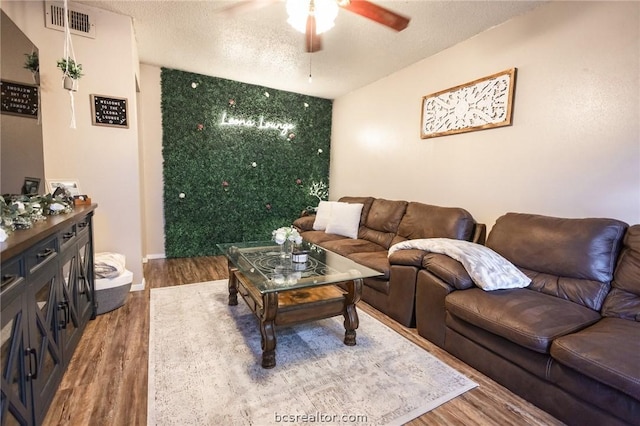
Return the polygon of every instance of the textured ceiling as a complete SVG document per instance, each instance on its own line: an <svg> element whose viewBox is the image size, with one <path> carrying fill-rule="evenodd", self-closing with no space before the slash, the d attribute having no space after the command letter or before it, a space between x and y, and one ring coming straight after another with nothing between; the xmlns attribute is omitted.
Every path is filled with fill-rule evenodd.
<svg viewBox="0 0 640 426"><path fill-rule="evenodd" d="M379 5L411 18L408 28L398 33L374 22L344 10L340 10L334 28L323 35L323 51L311 54L304 52L303 36L288 25L284 2L276 2L265 7L229 16L219 10L239 2L235 1L142 0L116 1L86 0L76 2L132 17L141 62L149 64L235 80L325 98L335 98L368 84L534 8L544 1L372 1ZM311 69L313 82L307 81Z"/></svg>

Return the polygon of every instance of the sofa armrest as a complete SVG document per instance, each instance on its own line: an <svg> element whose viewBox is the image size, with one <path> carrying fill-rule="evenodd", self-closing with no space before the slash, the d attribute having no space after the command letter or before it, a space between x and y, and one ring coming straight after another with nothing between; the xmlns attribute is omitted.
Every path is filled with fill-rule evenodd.
<svg viewBox="0 0 640 426"><path fill-rule="evenodd" d="M313 230L313 226L315 219L315 215L310 215L306 216L300 217L293 222L293 226L299 230L300 232L309 231Z"/></svg>
<svg viewBox="0 0 640 426"><path fill-rule="evenodd" d="M459 290L471 288L475 285L473 281L461 263L450 257L442 254L434 253L426 253L422 262L422 267L440 279L445 283L454 288Z"/></svg>
<svg viewBox="0 0 640 426"><path fill-rule="evenodd" d="M417 330L420 335L444 349L446 330L446 326L445 322L446 316L445 300L447 295L455 291L455 288L446 283L429 271L423 269L418 272L416 282L415 313Z"/></svg>
<svg viewBox="0 0 640 426"><path fill-rule="evenodd" d="M398 265L413 266L418 268L422 268L423 259L427 252L422 250L416 249L408 249L404 250L398 250L393 253L389 256L389 261L391 265Z"/></svg>

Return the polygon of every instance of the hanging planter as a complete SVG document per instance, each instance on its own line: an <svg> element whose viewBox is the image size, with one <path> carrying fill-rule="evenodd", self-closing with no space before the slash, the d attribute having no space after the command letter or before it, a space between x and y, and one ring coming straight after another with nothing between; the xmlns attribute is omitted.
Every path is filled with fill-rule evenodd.
<svg viewBox="0 0 640 426"><path fill-rule="evenodd" d="M63 84L64 89L72 91L77 91L78 85L78 80L74 79L69 76L65 75L64 77Z"/></svg>
<svg viewBox="0 0 640 426"><path fill-rule="evenodd" d="M57 61L57 65L63 72L63 87L68 90L76 91L78 87L78 80L83 76L82 71L82 64L78 64L71 58L63 58Z"/></svg>
<svg viewBox="0 0 640 426"><path fill-rule="evenodd" d="M24 68L28 70L32 73L35 85L40 85L39 64L39 58L37 52L33 52L29 54L25 54L26 60L25 58Z"/></svg>
<svg viewBox="0 0 640 426"><path fill-rule="evenodd" d="M72 43L69 21L68 0L64 0L64 23L65 37L64 42L63 57L57 61L57 66L63 71L63 87L68 91L70 100L71 112L71 119L70 128L75 129L76 127L74 97L73 93L78 89L78 79L82 77L82 65L75 62L75 56Z"/></svg>

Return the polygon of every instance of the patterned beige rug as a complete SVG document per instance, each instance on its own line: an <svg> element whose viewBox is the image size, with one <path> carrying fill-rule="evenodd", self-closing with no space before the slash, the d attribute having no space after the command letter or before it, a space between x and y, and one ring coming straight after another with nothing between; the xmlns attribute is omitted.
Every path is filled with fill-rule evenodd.
<svg viewBox="0 0 640 426"><path fill-rule="evenodd" d="M222 425L321 424L400 425L477 386L476 384L383 324L359 310L360 325L357 334L357 346L350 347L343 345L344 330L341 317L293 326L277 328L276 367L268 370L261 368L260 334L257 320L241 299L237 306L227 306L227 280L151 289L150 321L148 425Z"/></svg>

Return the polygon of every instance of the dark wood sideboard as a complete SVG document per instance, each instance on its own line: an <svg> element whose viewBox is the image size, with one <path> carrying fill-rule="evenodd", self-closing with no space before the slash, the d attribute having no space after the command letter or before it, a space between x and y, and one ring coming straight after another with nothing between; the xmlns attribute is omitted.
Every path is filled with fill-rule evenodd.
<svg viewBox="0 0 640 426"><path fill-rule="evenodd" d="M1 340L1 425L41 425L55 393L88 321L96 316L93 231L92 219L97 204L84 206L78 206L69 214L48 216L46 221L38 222L30 229L14 231L5 242L0 243L0 264L2 278L0 294Z"/></svg>

